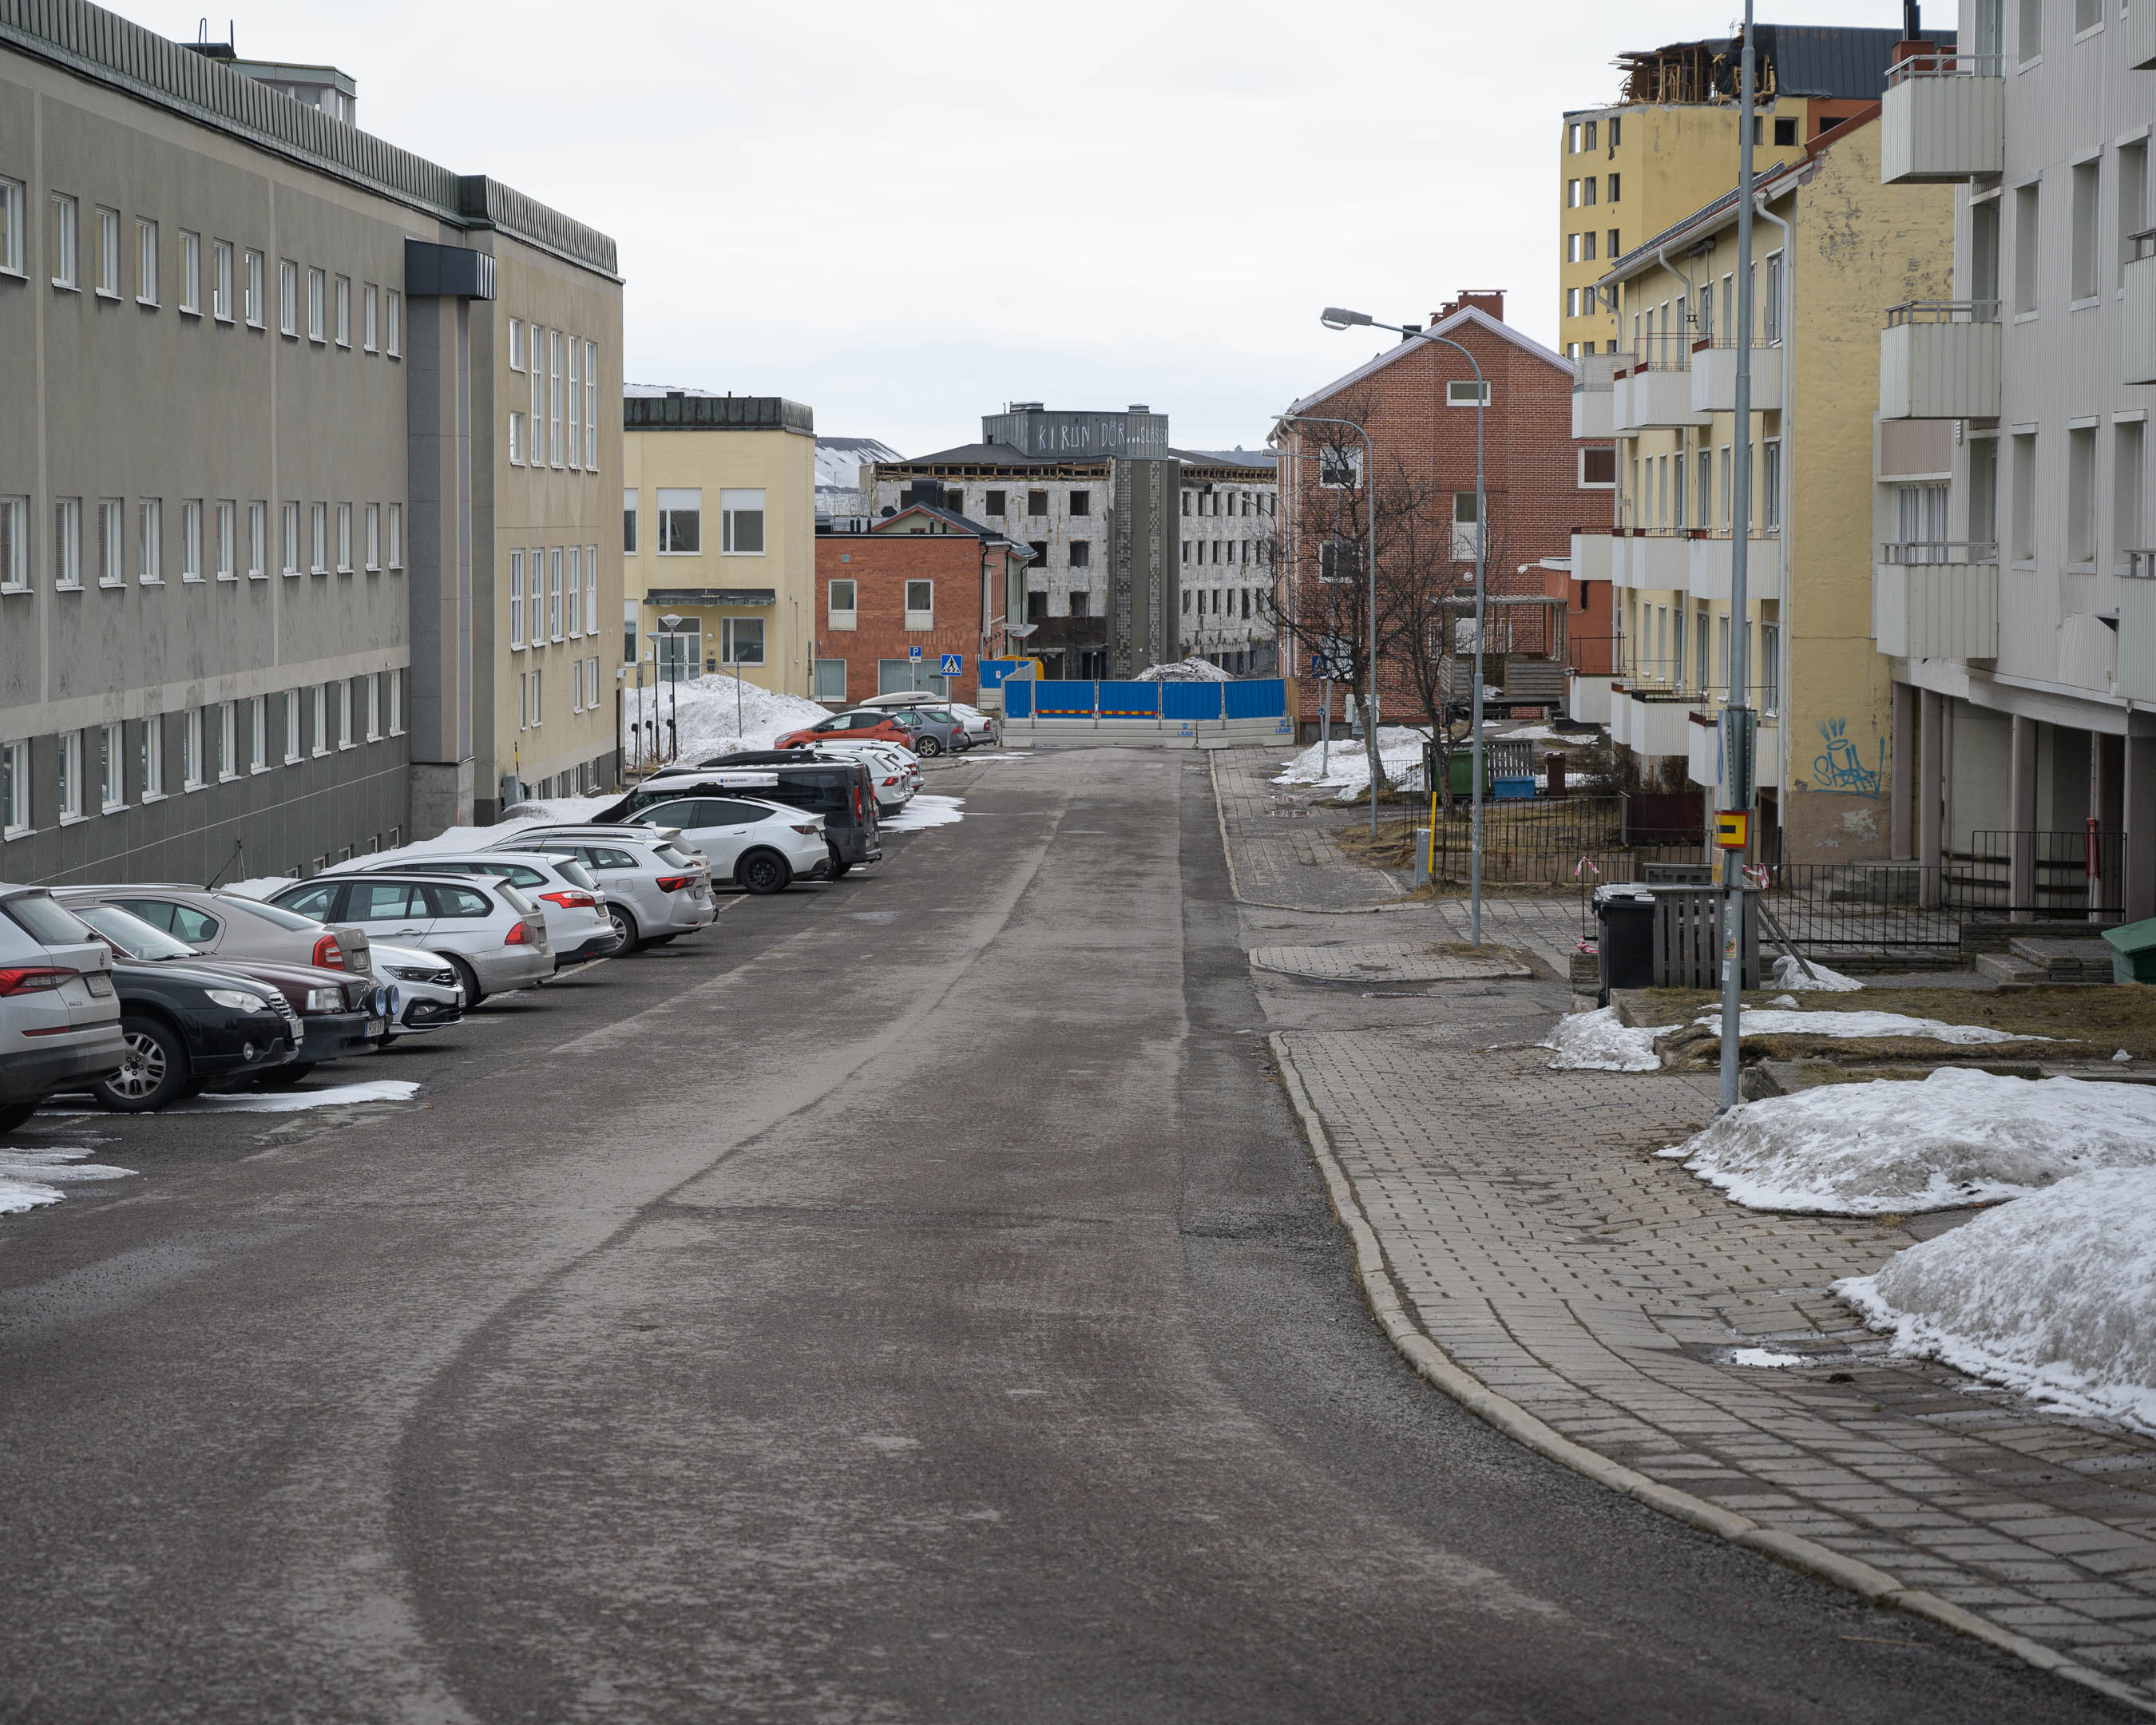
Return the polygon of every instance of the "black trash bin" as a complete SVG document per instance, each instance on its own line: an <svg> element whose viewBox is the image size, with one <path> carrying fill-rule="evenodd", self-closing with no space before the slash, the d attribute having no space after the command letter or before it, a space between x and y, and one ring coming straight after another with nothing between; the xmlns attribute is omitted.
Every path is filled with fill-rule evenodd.
<svg viewBox="0 0 2156 1725"><path fill-rule="evenodd" d="M1607 1005L1612 989L1645 988L1653 983L1653 946L1656 902L1652 891L1634 885L1614 885L1598 888L1594 897L1600 963L1601 1003Z"/></svg>

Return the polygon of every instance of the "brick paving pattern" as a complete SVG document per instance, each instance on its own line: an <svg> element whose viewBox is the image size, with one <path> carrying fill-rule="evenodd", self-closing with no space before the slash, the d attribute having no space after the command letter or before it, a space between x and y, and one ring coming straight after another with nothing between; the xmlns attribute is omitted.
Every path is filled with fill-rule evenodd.
<svg viewBox="0 0 2156 1725"><path fill-rule="evenodd" d="M1367 814L1330 806L1307 787L1276 787L1270 783L1291 751L1285 747L1263 750L1225 750L1209 752L1221 816L1229 835L1237 887L1244 900L1318 911L1362 910L1398 901L1404 896L1402 883L1383 871L1356 862L1342 852L1332 834L1354 819L1367 819Z"/></svg>
<svg viewBox="0 0 2156 1725"><path fill-rule="evenodd" d="M1418 982L1479 980L1525 977L1532 974L1527 967L1500 953L1474 957L1436 952L1427 941L1406 940L1371 943L1267 947L1251 949L1248 957L1255 968L1319 980Z"/></svg>

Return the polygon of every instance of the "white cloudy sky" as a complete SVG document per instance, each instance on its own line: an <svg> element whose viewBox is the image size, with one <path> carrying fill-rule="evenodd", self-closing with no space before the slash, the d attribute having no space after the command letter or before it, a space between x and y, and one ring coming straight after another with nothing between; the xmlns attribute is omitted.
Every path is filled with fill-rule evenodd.
<svg viewBox="0 0 2156 1725"><path fill-rule="evenodd" d="M485 172L616 236L625 278L626 364L632 380L787 396L812 404L821 432L877 436L911 454L973 439L980 414L1016 398L1085 408L1149 403L1185 447L1261 444L1273 410L1369 356L1371 336L1322 330L1320 307L1346 303L1395 322L1422 320L1460 285L1506 287L1511 321L1546 341L1556 326L1556 195L1561 111L1613 97L1616 51L1727 30L1732 0L1547 0L1533 8L1479 0L1091 0L1081 6L651 0L221 0L245 56L333 61L357 77L364 128L465 172ZM1778 22L1899 26L1899 0L1786 0L1765 15ZM117 0L118 10L156 30L191 40L202 10L192 0Z"/></svg>

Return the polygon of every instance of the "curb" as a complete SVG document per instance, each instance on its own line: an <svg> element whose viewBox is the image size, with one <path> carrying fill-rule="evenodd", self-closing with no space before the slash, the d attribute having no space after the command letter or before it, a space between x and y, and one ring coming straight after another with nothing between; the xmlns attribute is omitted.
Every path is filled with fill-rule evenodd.
<svg viewBox="0 0 2156 1725"><path fill-rule="evenodd" d="M2015 1635L1924 1590L1910 1589L1883 1570L1656 1481L1573 1441L1459 1367L1418 1327L1393 1284L1378 1239L1363 1212L1351 1182L1332 1153L1324 1127L1306 1091L1281 1033L1273 1032L1266 1039L1327 1187L1332 1209L1353 1240L1356 1275L1374 1318L1399 1352L1434 1386L1507 1436L1603 1486L1696 1528L1774 1558L1802 1573L1973 1638L2025 1663L2156 1717L2156 1703L2133 1688L2026 1637Z"/></svg>
<svg viewBox="0 0 2156 1725"><path fill-rule="evenodd" d="M1215 751L1207 752L1207 771L1216 814L1216 822L1230 880L1231 891L1236 901L1247 906L1301 915L1318 914L1342 915L1369 914L1426 908L1419 901L1407 900L1367 906L1336 909L1288 905L1250 899L1243 893L1235 866L1233 848L1226 831L1218 782Z"/></svg>

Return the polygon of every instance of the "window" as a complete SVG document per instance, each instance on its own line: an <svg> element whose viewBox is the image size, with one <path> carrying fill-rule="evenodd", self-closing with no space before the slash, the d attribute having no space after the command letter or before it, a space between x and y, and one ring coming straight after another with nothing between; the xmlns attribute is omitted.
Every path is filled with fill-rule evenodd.
<svg viewBox="0 0 2156 1725"><path fill-rule="evenodd" d="M521 373L526 370L525 326L521 319L512 317L507 320L508 347L509 351L508 362L511 371Z"/></svg>
<svg viewBox="0 0 2156 1725"><path fill-rule="evenodd" d="M572 547L567 550L567 636L573 639L580 639L583 634L581 597L582 588L580 547Z"/></svg>
<svg viewBox="0 0 2156 1725"><path fill-rule="evenodd" d="M1620 200L1620 175L1613 172L1607 176L1607 194L1605 202L1613 205ZM1590 202L1592 202L1592 182L1590 182Z"/></svg>
<svg viewBox="0 0 2156 1725"><path fill-rule="evenodd" d="M1763 441L1762 448L1762 518L1763 529L1771 533L1780 527L1782 517L1782 495L1781 443L1778 439Z"/></svg>
<svg viewBox="0 0 2156 1725"><path fill-rule="evenodd" d="M342 678L336 680L338 726L336 735L337 747L341 750L352 747L355 738L353 719L353 685L352 679Z"/></svg>
<svg viewBox="0 0 2156 1725"><path fill-rule="evenodd" d="M0 592L21 592L28 586L28 498L23 496L0 497Z"/></svg>
<svg viewBox="0 0 2156 1725"><path fill-rule="evenodd" d="M53 577L55 588L79 589L81 583L81 498L62 498L54 501Z"/></svg>
<svg viewBox="0 0 2156 1725"><path fill-rule="evenodd" d="M295 501L287 501L282 505L283 552L283 573L289 577L296 576L300 572L300 505Z"/></svg>
<svg viewBox="0 0 2156 1725"><path fill-rule="evenodd" d="M137 217L137 303L154 307L160 303L159 244L159 228L156 221Z"/></svg>
<svg viewBox="0 0 2156 1725"><path fill-rule="evenodd" d="M321 269L310 267L307 271L307 329L310 342L322 344L326 336L326 273Z"/></svg>
<svg viewBox="0 0 2156 1725"><path fill-rule="evenodd" d="M1084 540L1074 540L1069 542L1068 557L1069 567L1075 568L1090 567L1090 542Z"/></svg>
<svg viewBox="0 0 2156 1725"><path fill-rule="evenodd" d="M1596 253L1596 236L1593 229L1567 235L1567 262L1574 263L1595 260Z"/></svg>
<svg viewBox="0 0 2156 1725"><path fill-rule="evenodd" d="M1607 230L1605 258L1614 260L1620 256L1620 229L1613 228ZM1615 348L1614 341L1607 351L1614 352ZM1614 303L1611 309L1614 309Z"/></svg>
<svg viewBox="0 0 2156 1725"><path fill-rule="evenodd" d="M364 520L364 568L370 572L377 572L381 566L381 510L378 503L370 502L365 506Z"/></svg>
<svg viewBox="0 0 2156 1725"><path fill-rule="evenodd" d="M118 721L103 724L96 732L100 810L110 813L124 806L124 751L123 725Z"/></svg>
<svg viewBox="0 0 2156 1725"><path fill-rule="evenodd" d="M0 833L10 836L28 830L30 821L29 792L29 747L27 742L18 741L0 744Z"/></svg>
<svg viewBox="0 0 2156 1725"><path fill-rule="evenodd" d="M2027 65L2040 58L2042 53L2041 22L2043 0L2020 0L2016 44L2017 60L2020 64Z"/></svg>
<svg viewBox="0 0 2156 1725"><path fill-rule="evenodd" d="M310 507L310 542L311 558L309 565L311 572L319 575L328 572L328 505L319 501Z"/></svg>
<svg viewBox="0 0 2156 1725"><path fill-rule="evenodd" d="M78 259L77 228L79 206L75 198L56 193L51 195L49 204L49 236L52 285L73 290L78 287Z"/></svg>
<svg viewBox="0 0 2156 1725"><path fill-rule="evenodd" d="M1475 490L1455 491L1452 501L1452 558L1456 561L1472 561L1479 553L1481 536L1478 531L1479 501Z"/></svg>
<svg viewBox="0 0 2156 1725"><path fill-rule="evenodd" d="M203 502L198 500L187 500L182 503L182 552L180 574L182 583L200 583L203 578L202 562L203 537Z"/></svg>
<svg viewBox="0 0 2156 1725"><path fill-rule="evenodd" d="M181 768L183 791L191 791L200 788L203 782L203 716L200 707L190 707L182 714L181 728L182 752Z"/></svg>
<svg viewBox="0 0 2156 1725"><path fill-rule="evenodd" d="M118 213L99 208L95 213L96 235L95 291L101 296L117 299L120 293L120 237Z"/></svg>
<svg viewBox="0 0 2156 1725"><path fill-rule="evenodd" d="M525 629L525 553L521 550L512 550L509 554L508 598L510 644L513 649L521 649L526 645Z"/></svg>
<svg viewBox="0 0 2156 1725"><path fill-rule="evenodd" d="M379 290L376 284L366 283L362 287L362 339L363 352L371 354L377 352L378 345L378 302Z"/></svg>
<svg viewBox="0 0 2156 1725"><path fill-rule="evenodd" d="M2073 565L2092 565L2097 553L2097 429L2092 426L2071 428L2067 434L2068 475L2067 495L2068 528L2067 561Z"/></svg>
<svg viewBox="0 0 2156 1725"><path fill-rule="evenodd" d="M905 584L905 629L922 629L933 628L933 582L927 580L908 580Z"/></svg>
<svg viewBox="0 0 2156 1725"><path fill-rule="evenodd" d="M403 730L403 700L404 671L401 669L393 669L388 674L388 734L394 736L402 734Z"/></svg>
<svg viewBox="0 0 2156 1725"><path fill-rule="evenodd" d="M233 321L234 249L230 242L217 241L213 243L212 262L212 316L217 321L228 324Z"/></svg>
<svg viewBox="0 0 2156 1725"><path fill-rule="evenodd" d="M521 410L511 410L508 420L508 459L511 465L523 465L525 461L525 417Z"/></svg>
<svg viewBox="0 0 2156 1725"><path fill-rule="evenodd" d="M1581 315L1581 290L1575 287L1564 290L1564 316L1575 317Z"/></svg>
<svg viewBox="0 0 2156 1725"><path fill-rule="evenodd" d="M518 727L520 731L530 728L530 674L520 673L517 679L518 711Z"/></svg>
<svg viewBox="0 0 2156 1725"><path fill-rule="evenodd" d="M1006 514L1006 492L1000 490L991 490L984 492L983 513L988 516L999 517Z"/></svg>
<svg viewBox="0 0 2156 1725"><path fill-rule="evenodd" d="M536 325L529 326L527 341L528 465L544 465L543 431L545 422L545 331Z"/></svg>
<svg viewBox="0 0 2156 1725"><path fill-rule="evenodd" d="M1581 139L1582 129L1578 123L1568 125L1566 153L1578 153L1582 147Z"/></svg>
<svg viewBox="0 0 2156 1725"><path fill-rule="evenodd" d="M1578 485L1582 488L1614 489L1616 452L1613 446L1589 446L1580 448Z"/></svg>
<svg viewBox="0 0 2156 1725"><path fill-rule="evenodd" d="M582 466L580 344L572 336L567 341L567 465L571 470L580 470Z"/></svg>
<svg viewBox="0 0 2156 1725"><path fill-rule="evenodd" d="M1073 517L1090 515L1090 491L1084 490L1074 490L1070 493L1069 504L1069 512Z"/></svg>
<svg viewBox="0 0 2156 1725"><path fill-rule="evenodd" d="M547 384L548 465L557 468L562 466L562 397L563 332L549 330L547 349Z"/></svg>
<svg viewBox="0 0 2156 1725"><path fill-rule="evenodd" d="M249 773L259 773L268 769L268 696L258 694L249 701L249 732L248 763Z"/></svg>
<svg viewBox="0 0 2156 1725"><path fill-rule="evenodd" d="M266 578L267 565L267 504L262 501L253 501L248 506L249 552L248 573L250 578Z"/></svg>
<svg viewBox="0 0 2156 1725"><path fill-rule="evenodd" d="M1568 208L1582 207L1584 202L1582 190L1583 182L1577 178L1568 181L1566 202Z"/></svg>
<svg viewBox="0 0 2156 1725"><path fill-rule="evenodd" d="M348 502L341 502L336 506L336 562L335 567L339 573L352 573L353 530L353 506Z"/></svg>
<svg viewBox="0 0 2156 1725"><path fill-rule="evenodd" d="M1766 259L1765 288L1760 310L1763 342L1768 346L1781 341L1783 327L1782 311L1783 300L1784 255L1775 251Z"/></svg>
<svg viewBox="0 0 2156 1725"><path fill-rule="evenodd" d="M2145 475L2143 424L2138 421L2114 425L2114 567L2123 569L2126 563L2125 552L2143 546Z"/></svg>
<svg viewBox="0 0 2156 1725"><path fill-rule="evenodd" d="M299 691L294 690L286 693L283 698L285 727L284 761L288 765L297 763L302 753L301 714Z"/></svg>
<svg viewBox="0 0 2156 1725"><path fill-rule="evenodd" d="M730 618L721 619L721 656L723 662L734 665L762 665L765 662L765 623L763 619Z"/></svg>
<svg viewBox="0 0 2156 1725"><path fill-rule="evenodd" d="M362 680L364 687L365 702L366 739L370 742L378 740L382 735L382 675L377 673L364 676Z"/></svg>
<svg viewBox="0 0 2156 1725"><path fill-rule="evenodd" d="M2040 223L2039 186L2033 182L2015 188L2015 255L2014 310L2017 315L2035 314L2040 303L2038 285Z"/></svg>
<svg viewBox="0 0 2156 1725"><path fill-rule="evenodd" d="M299 266L290 260L280 260L280 330L285 336L296 338L299 332L299 305L300 284Z"/></svg>
<svg viewBox="0 0 2156 1725"><path fill-rule="evenodd" d="M245 254L245 292L244 316L246 323L252 327L260 328L264 326L264 273L265 261L263 253L249 249Z"/></svg>
<svg viewBox="0 0 2156 1725"><path fill-rule="evenodd" d="M599 634L598 547L585 547L585 615L587 633L594 637Z"/></svg>
<svg viewBox="0 0 2156 1725"><path fill-rule="evenodd" d="M846 699L846 661L843 660L819 659L815 661L814 674L814 699L826 703L843 703Z"/></svg>
<svg viewBox="0 0 2156 1725"><path fill-rule="evenodd" d="M162 501L145 498L138 502L138 576L142 585L162 584ZM113 567L116 578L119 571L116 557Z"/></svg>
<svg viewBox="0 0 2156 1725"><path fill-rule="evenodd" d="M1045 620L1047 616L1048 594L1044 591L1028 591L1026 597L1026 621L1032 622Z"/></svg>
<svg viewBox="0 0 2156 1725"><path fill-rule="evenodd" d="M829 584L829 626L835 629L855 629L857 626L857 585L852 579L834 579Z"/></svg>
<svg viewBox="0 0 2156 1725"><path fill-rule="evenodd" d="M1027 514L1032 517L1045 517L1049 512L1048 493L1045 490L1029 490Z"/></svg>
<svg viewBox="0 0 2156 1725"><path fill-rule="evenodd" d="M115 588L124 581L122 565L122 501L116 499L100 499L97 506L97 552L99 585Z"/></svg>
<svg viewBox="0 0 2156 1725"><path fill-rule="evenodd" d="M598 471L598 365L597 343L585 343L585 470L594 475Z"/></svg>
<svg viewBox="0 0 2156 1725"><path fill-rule="evenodd" d="M584 681L583 660L572 660L572 714L581 713L584 709Z"/></svg>
<svg viewBox="0 0 2156 1725"><path fill-rule="evenodd" d="M549 557L548 584L547 635L553 641L559 642L564 639L562 603L563 551L560 547L552 549Z"/></svg>
<svg viewBox="0 0 2156 1725"><path fill-rule="evenodd" d="M1452 407L1488 407L1491 399L1490 387L1488 381L1465 380L1448 380L1446 388L1447 405Z"/></svg>
<svg viewBox="0 0 2156 1725"><path fill-rule="evenodd" d="M1774 121L1774 144L1779 147L1789 147L1799 144L1798 131L1799 121L1795 116L1776 116Z"/></svg>
<svg viewBox="0 0 2156 1725"><path fill-rule="evenodd" d="M2148 228L2148 146L2146 139L2121 146L2118 156L2118 272L2112 286L2123 287L2126 264L2133 260L2133 235Z"/></svg>
<svg viewBox="0 0 2156 1725"><path fill-rule="evenodd" d="M1897 486L1896 538L1905 547L1936 546L1947 539L1948 487L1943 485L1916 485ZM1911 562L1946 561L1943 554L1904 552Z"/></svg>
<svg viewBox="0 0 2156 1725"><path fill-rule="evenodd" d="M401 357L401 318L403 295L398 290L393 289L387 291L386 318L386 352L389 357Z"/></svg>
<svg viewBox="0 0 2156 1725"><path fill-rule="evenodd" d="M530 674L530 696L529 723L531 727L537 728L542 724L543 671L536 670Z"/></svg>
<svg viewBox="0 0 2156 1725"><path fill-rule="evenodd" d="M722 542L721 553L728 555L763 555L765 551L765 490L760 488L721 490Z"/></svg>
<svg viewBox="0 0 2156 1725"><path fill-rule="evenodd" d="M72 730L62 735L59 763L59 772L58 806L59 818L63 822L82 818L82 733Z"/></svg>
<svg viewBox="0 0 2156 1725"><path fill-rule="evenodd" d="M696 555L701 553L701 489L690 488L680 489L660 488L657 492L658 526L657 551L660 555Z"/></svg>
<svg viewBox="0 0 2156 1725"><path fill-rule="evenodd" d="M639 493L634 490L624 489L623 495L624 545L624 556L637 555L639 502Z"/></svg>
<svg viewBox="0 0 2156 1725"><path fill-rule="evenodd" d="M218 776L220 780L230 779L238 774L237 740L236 735L237 703L231 701L216 703L218 748Z"/></svg>
<svg viewBox="0 0 2156 1725"><path fill-rule="evenodd" d="M2071 170L2071 298L2075 302L2093 301L2100 292L2099 162L2091 161L2075 164Z"/></svg>
<svg viewBox="0 0 2156 1725"><path fill-rule="evenodd" d="M1089 595L1084 590L1074 590L1068 596L1069 614L1075 617L1081 617L1088 614Z"/></svg>
<svg viewBox="0 0 2156 1725"><path fill-rule="evenodd" d="M403 547L403 511L402 502L391 502L387 506L387 567L391 570L401 570L404 566Z"/></svg>

